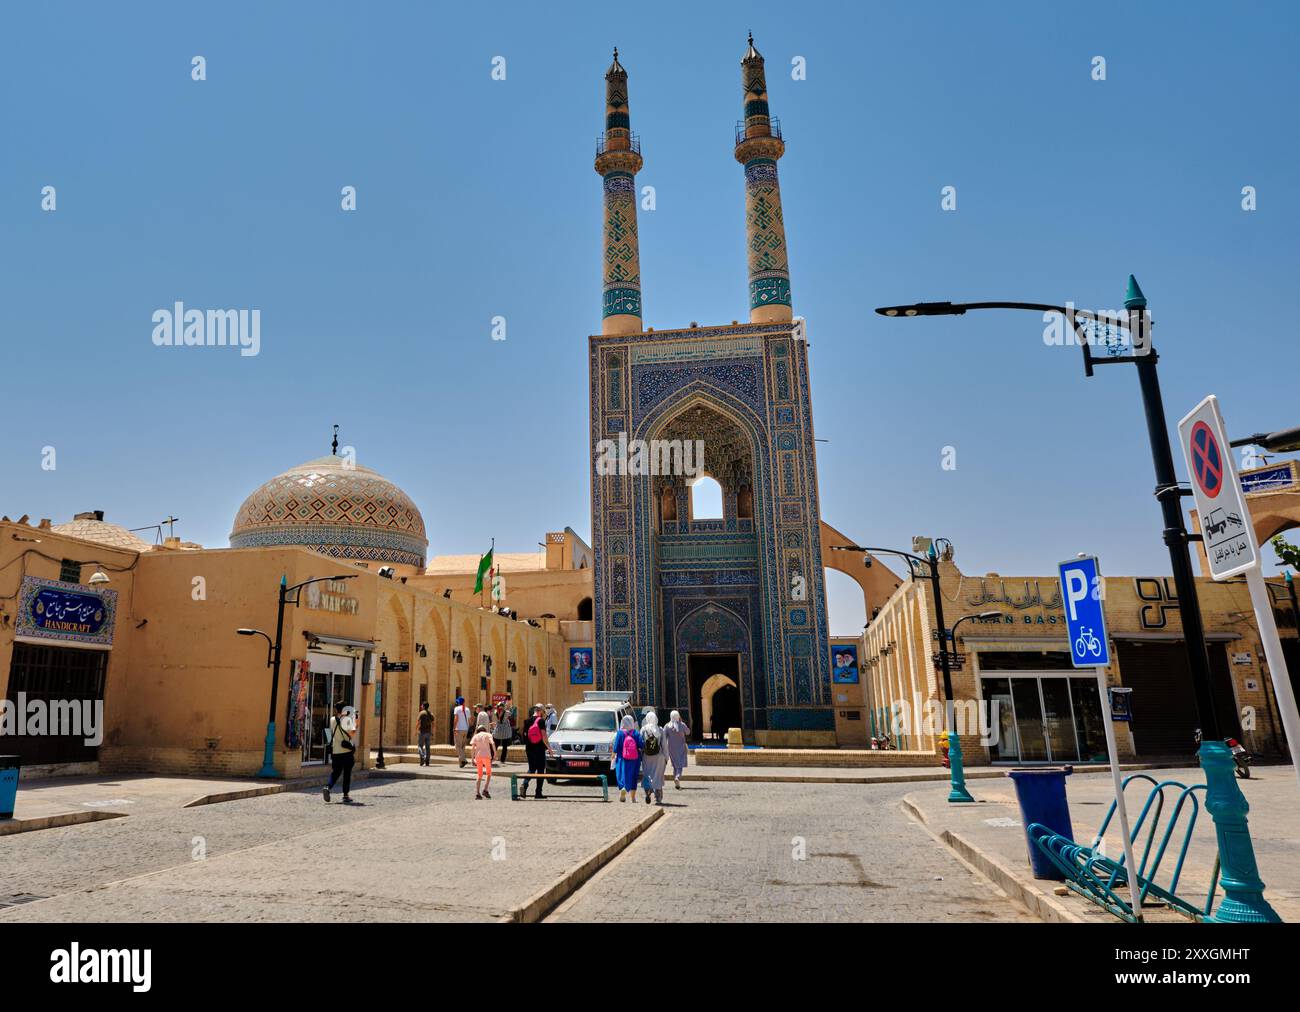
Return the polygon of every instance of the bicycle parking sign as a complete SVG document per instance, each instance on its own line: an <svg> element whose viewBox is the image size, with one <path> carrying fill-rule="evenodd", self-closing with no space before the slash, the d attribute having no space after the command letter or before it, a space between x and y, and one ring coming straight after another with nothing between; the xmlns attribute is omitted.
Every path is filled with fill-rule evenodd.
<svg viewBox="0 0 1300 1012"><path fill-rule="evenodd" d="M1110 661L1109 647L1104 614L1103 590L1097 557L1093 556L1082 556L1060 563L1059 574L1073 666L1077 668L1094 668L1107 666Z"/></svg>

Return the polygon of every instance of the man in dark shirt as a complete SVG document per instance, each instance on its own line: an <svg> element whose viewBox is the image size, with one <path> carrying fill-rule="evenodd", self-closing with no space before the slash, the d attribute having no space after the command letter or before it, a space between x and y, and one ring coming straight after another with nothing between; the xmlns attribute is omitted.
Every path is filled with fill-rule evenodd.
<svg viewBox="0 0 1300 1012"><path fill-rule="evenodd" d="M430 754L434 721L433 716L429 709L429 705L426 701L421 703L421 708L417 716L418 745L420 765L425 766L430 765Z"/></svg>

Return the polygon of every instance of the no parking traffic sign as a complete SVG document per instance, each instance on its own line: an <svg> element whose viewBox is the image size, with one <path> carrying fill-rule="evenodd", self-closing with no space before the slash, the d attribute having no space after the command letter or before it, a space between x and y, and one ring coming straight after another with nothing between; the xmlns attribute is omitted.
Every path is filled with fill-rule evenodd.
<svg viewBox="0 0 1300 1012"><path fill-rule="evenodd" d="M1211 394L1179 423L1180 441L1192 480L1192 489L1200 518L1206 553L1212 578L1221 581L1258 565L1258 550L1241 486L1233 464L1230 447L1216 397Z"/></svg>

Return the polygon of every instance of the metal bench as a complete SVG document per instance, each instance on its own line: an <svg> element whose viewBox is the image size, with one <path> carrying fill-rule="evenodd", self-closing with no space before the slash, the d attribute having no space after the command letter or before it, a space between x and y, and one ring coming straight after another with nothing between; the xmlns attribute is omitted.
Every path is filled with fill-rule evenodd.
<svg viewBox="0 0 1300 1012"><path fill-rule="evenodd" d="M518 800L519 796L517 783L519 779L532 780L545 780L553 785L558 780L569 780L586 779L598 780L605 802L609 802L608 779L607 774L554 774L522 773L513 772L510 774L511 800Z"/></svg>

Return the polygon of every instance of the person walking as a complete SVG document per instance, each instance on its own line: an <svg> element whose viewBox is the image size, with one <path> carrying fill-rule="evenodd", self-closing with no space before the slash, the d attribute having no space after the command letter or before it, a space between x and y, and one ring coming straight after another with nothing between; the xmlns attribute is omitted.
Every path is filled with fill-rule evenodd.
<svg viewBox="0 0 1300 1012"><path fill-rule="evenodd" d="M659 725L657 713L654 709L649 709L644 716L641 729L643 757L641 767L641 782L645 793L646 803L650 805L652 792L656 804L662 805L665 769L668 759L663 730Z"/></svg>
<svg viewBox="0 0 1300 1012"><path fill-rule="evenodd" d="M548 702L546 705L546 723L548 736L556 730L559 718L556 709L553 704Z"/></svg>
<svg viewBox="0 0 1300 1012"><path fill-rule="evenodd" d="M463 696L457 696L453 716L454 742L458 756L459 768L465 767L467 763L466 752L466 744L471 726L471 710L466 704Z"/></svg>
<svg viewBox="0 0 1300 1012"><path fill-rule="evenodd" d="M420 765L425 766L430 766L430 758L434 720L427 701L422 701L420 710L417 716L418 746Z"/></svg>
<svg viewBox="0 0 1300 1012"><path fill-rule="evenodd" d="M489 729L485 726L479 726L471 742L471 751L477 772L475 800L490 799L490 785L492 777L492 765L496 750L495 744Z"/></svg>
<svg viewBox="0 0 1300 1012"><path fill-rule="evenodd" d="M491 717L486 707L482 704L477 704L476 725L476 730L485 728L490 730L492 725Z"/></svg>
<svg viewBox="0 0 1300 1012"><path fill-rule="evenodd" d="M335 716L331 718L329 732L329 748L331 756L331 775L327 785L321 790L326 803L330 803L332 789L341 777L344 803L351 803L350 792L351 775L355 762L355 743L353 738L356 728L356 722L353 716L345 712L345 703L340 699L334 705Z"/></svg>
<svg viewBox="0 0 1300 1012"><path fill-rule="evenodd" d="M547 732L545 708L540 704L535 704L532 715L525 723L522 734L528 765L529 774L544 774L546 755L549 745L549 736ZM524 777L522 789L518 796L520 800L527 799L531 777ZM543 790L543 777L539 775L536 779L536 788L535 799L544 799Z"/></svg>
<svg viewBox="0 0 1300 1012"><path fill-rule="evenodd" d="M681 775L688 763L689 752L688 743L691 728L681 720L679 711L673 710L670 715L670 721L663 729L667 756L673 767L673 776L675 789L681 789Z"/></svg>
<svg viewBox="0 0 1300 1012"><path fill-rule="evenodd" d="M495 711L495 721L492 727L492 734L497 747L500 761L503 765L507 762L507 752L514 734L513 727L510 721L506 705L503 703L498 705Z"/></svg>
<svg viewBox="0 0 1300 1012"><path fill-rule="evenodd" d="M620 790L620 802L626 801L629 791L634 804L637 799L637 793L642 751L641 733L637 731L635 717L628 713L623 717L620 728L614 737L613 746L616 777Z"/></svg>
<svg viewBox="0 0 1300 1012"><path fill-rule="evenodd" d="M518 717L518 711L513 702L512 694L507 692L505 702L506 712L506 716L512 732L512 737L512 742L519 726Z"/></svg>

